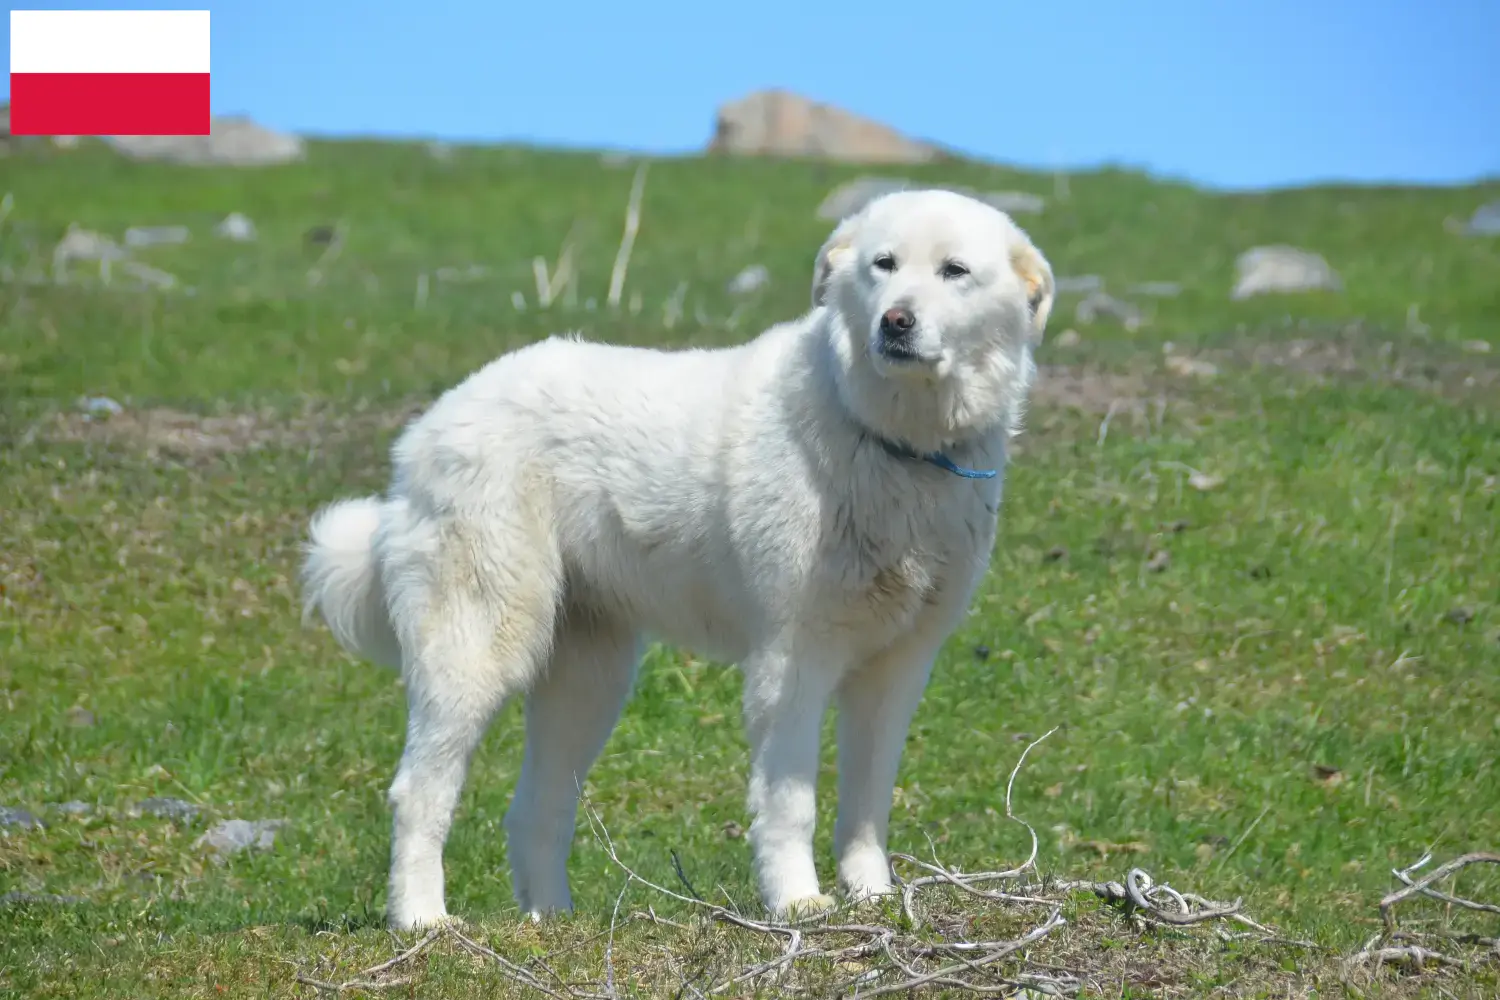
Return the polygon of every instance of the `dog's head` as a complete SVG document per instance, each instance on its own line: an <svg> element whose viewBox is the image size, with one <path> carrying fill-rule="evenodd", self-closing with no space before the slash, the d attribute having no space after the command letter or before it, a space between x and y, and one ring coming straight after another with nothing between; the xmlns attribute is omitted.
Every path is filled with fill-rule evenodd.
<svg viewBox="0 0 1500 1000"><path fill-rule="evenodd" d="M819 252L814 268L813 303L834 313L843 336L836 341L846 378L869 406L910 411L876 420L883 432L926 437L926 428L891 426L889 421L923 420L917 400L930 395L935 411L930 417L944 423L949 434L984 425L986 416L1015 423L1034 368L1030 353L1041 336L1054 301L1054 279L1048 262L1007 215L973 198L947 191L924 190L890 194L875 200L838 226Z"/></svg>

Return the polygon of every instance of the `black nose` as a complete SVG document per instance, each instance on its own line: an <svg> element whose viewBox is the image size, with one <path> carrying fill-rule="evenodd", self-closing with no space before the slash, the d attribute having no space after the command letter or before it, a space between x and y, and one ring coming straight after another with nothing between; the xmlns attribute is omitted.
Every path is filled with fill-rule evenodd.
<svg viewBox="0 0 1500 1000"><path fill-rule="evenodd" d="M910 310L903 307L897 307L887 310L882 316L880 322L880 332L883 337L894 338L903 336L911 331L915 325L916 320L914 315Z"/></svg>

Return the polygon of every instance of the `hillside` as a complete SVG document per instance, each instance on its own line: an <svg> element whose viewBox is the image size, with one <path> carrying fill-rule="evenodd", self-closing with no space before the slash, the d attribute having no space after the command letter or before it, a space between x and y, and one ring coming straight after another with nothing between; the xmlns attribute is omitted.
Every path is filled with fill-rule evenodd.
<svg viewBox="0 0 1500 1000"><path fill-rule="evenodd" d="M388 838L384 795L400 746L404 699L395 675L344 657L322 629L300 625L295 566L308 515L330 497L382 488L389 439L412 410L497 353L556 331L645 345L731 344L806 308L812 255L832 226L816 208L855 167L719 158L652 161L645 176L640 228L617 309L606 300L636 163L585 153L314 141L305 163L243 171L130 162L98 146L24 145L0 162L0 638L0 991L29 996L303 996L396 954L380 929ZM1027 833L1005 817L1007 775L1041 734L1014 783L1015 812L1038 832L1037 868L1050 878L1121 880L1132 866L1213 899L1232 900L1302 943L1242 941L1125 918L1091 896L1059 907L1070 929L992 965L992 989L1049 975L1084 996L1333 995L1494 995L1493 913L1448 912L1414 899L1412 926L1474 934L1439 942L1461 965L1339 964L1380 929L1375 908L1397 866L1500 847L1500 674L1500 239L1461 232L1476 207L1500 198L1500 182L1453 190L1338 187L1221 196L1123 171L1048 176L948 163L902 170L912 180L1042 196L1042 212L1016 215L1064 279L1090 277L1141 312L1138 323L1076 315L1084 291L1062 294L1042 350L1043 376L1007 486L1000 543L972 615L946 648L912 732L892 824L892 849L974 871L1024 859ZM559 926L517 927L500 824L519 765L518 707L498 719L472 771L447 854L451 902L475 939L531 970L658 995L696 993L780 952L786 936L753 941L692 917L693 904L632 884L581 821L571 868L580 915ZM586 788L624 863L656 883L751 911L737 673L679 650L652 647L634 700ZM1339 275L1340 290L1231 299L1240 252L1275 243L1317 251ZM447 938L396 970L428 996L527 995L511 974ZM915 929L897 906L862 918L900 929L911 962L953 935L1019 933L1025 913L956 893ZM198 838L223 819L283 820L270 847L216 860ZM815 996L856 973L896 983L877 954L792 969ZM186 243L125 247L128 227L187 227ZM551 279L566 256L575 275L547 309L538 304L537 257ZM1497 873L1471 870L1449 891L1500 902ZM828 756L820 802L819 859L829 856L834 771ZM254 223L254 240L223 239L214 228L235 211ZM764 286L735 293L730 281L759 265Z"/></svg>

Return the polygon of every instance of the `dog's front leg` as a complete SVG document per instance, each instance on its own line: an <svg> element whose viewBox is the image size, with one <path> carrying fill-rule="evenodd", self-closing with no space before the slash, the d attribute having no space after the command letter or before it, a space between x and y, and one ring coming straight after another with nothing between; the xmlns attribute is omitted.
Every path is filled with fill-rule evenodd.
<svg viewBox="0 0 1500 1000"><path fill-rule="evenodd" d="M931 644L912 638L879 655L844 676L838 689L838 810L834 836L840 886L855 900L891 892L892 883L887 850L887 833L894 788L910 720L923 695L936 651Z"/></svg>
<svg viewBox="0 0 1500 1000"><path fill-rule="evenodd" d="M751 754L748 804L752 819L749 833L762 900L771 912L780 916L829 909L835 900L820 891L812 850L817 808L815 801L821 722L838 677L835 671L780 651L753 657L745 662L744 715Z"/></svg>

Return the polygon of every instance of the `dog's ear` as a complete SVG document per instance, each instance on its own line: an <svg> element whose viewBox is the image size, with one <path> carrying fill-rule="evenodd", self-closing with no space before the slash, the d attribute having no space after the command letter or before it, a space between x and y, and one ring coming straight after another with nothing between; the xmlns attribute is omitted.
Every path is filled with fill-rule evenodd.
<svg viewBox="0 0 1500 1000"><path fill-rule="evenodd" d="M1026 290L1028 306L1031 319L1031 339L1033 344L1040 342L1054 302L1055 294L1054 277L1049 263L1030 242L1023 242L1011 252L1011 265L1021 279Z"/></svg>
<svg viewBox="0 0 1500 1000"><path fill-rule="evenodd" d="M833 271L844 264L853 254L853 242L859 218L858 214L842 220L820 249L815 260L811 294L812 306L816 308L824 304Z"/></svg>

